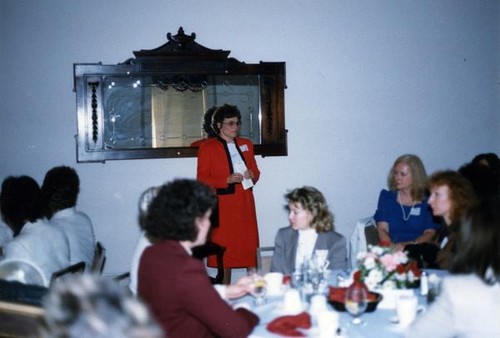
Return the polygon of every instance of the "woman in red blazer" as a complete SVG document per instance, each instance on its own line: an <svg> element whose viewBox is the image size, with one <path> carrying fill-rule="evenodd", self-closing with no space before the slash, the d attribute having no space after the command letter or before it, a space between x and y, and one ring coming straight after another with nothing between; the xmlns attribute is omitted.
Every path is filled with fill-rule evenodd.
<svg viewBox="0 0 500 338"><path fill-rule="evenodd" d="M178 179L166 184L159 188L157 195L150 203L144 223L144 228L148 237L154 239L154 244L145 249L140 259L138 275L138 296L146 303L169 338L182 338L186 337L207 338L221 337L230 338L243 338L248 336L259 322L259 318L249 310L236 306L232 308L221 296L227 299L241 297L252 289L251 281L245 276L236 284L226 286L221 290L216 290L209 280L203 263L192 256L192 248L205 243L210 227L210 216L216 200L211 188L198 181L187 179Z"/></svg>
<svg viewBox="0 0 500 338"><path fill-rule="evenodd" d="M207 140L199 147L197 169L197 179L213 187L216 192L218 199L219 225L212 230L211 236L213 241L225 247L224 264L224 283L229 285L231 278L231 268L251 268L256 266L256 249L259 245L257 222L252 186L259 180L260 172L255 161L253 144L250 140L238 137L241 116L240 112L236 106L225 104L217 109L212 118L212 127L216 132L218 136ZM216 267L215 258L209 259L208 266Z"/></svg>

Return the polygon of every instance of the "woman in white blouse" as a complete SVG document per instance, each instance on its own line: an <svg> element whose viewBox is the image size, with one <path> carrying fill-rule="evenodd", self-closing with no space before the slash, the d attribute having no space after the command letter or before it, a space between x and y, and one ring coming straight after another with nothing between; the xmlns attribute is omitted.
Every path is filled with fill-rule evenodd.
<svg viewBox="0 0 500 338"><path fill-rule="evenodd" d="M461 224L459 239L460 249L455 255L451 270L452 275L444 279L440 295L437 299L419 319L409 328L407 337L500 337L500 214L500 202L497 198L484 202L476 209L468 219Z"/></svg>
<svg viewBox="0 0 500 338"><path fill-rule="evenodd" d="M334 231L333 216L330 211L323 195L320 191L312 187L305 186L288 192L285 196L289 213L288 217L290 226L279 229L275 239L275 249L272 261L271 271L281 272L285 274L291 274L295 269L299 268L304 261L310 259L317 250L327 250L328 267L331 269L342 269L347 268L347 249L345 237Z"/></svg>

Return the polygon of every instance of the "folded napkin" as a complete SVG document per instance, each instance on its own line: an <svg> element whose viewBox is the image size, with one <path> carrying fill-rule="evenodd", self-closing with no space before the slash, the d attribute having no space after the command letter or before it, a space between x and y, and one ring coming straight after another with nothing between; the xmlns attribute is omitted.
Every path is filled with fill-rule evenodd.
<svg viewBox="0 0 500 338"><path fill-rule="evenodd" d="M296 315L287 315L276 318L266 325L267 329L271 332L285 336L296 337L302 337L306 336L300 331L296 329L299 328L309 329L311 326L311 319L310 315L306 311Z"/></svg>

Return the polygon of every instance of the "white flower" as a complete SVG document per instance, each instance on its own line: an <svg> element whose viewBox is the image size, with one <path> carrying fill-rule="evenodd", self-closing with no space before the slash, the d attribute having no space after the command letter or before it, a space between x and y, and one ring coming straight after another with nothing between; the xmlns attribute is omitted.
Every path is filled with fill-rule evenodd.
<svg viewBox="0 0 500 338"><path fill-rule="evenodd" d="M363 262L363 266L368 270L374 269L376 266L376 262L374 257L367 257Z"/></svg>
<svg viewBox="0 0 500 338"><path fill-rule="evenodd" d="M396 285L394 281L390 280L388 280L384 282L382 286L383 289L396 289Z"/></svg>
<svg viewBox="0 0 500 338"><path fill-rule="evenodd" d="M370 251L375 254L375 255L380 256L385 252L384 248L383 248L379 246L373 246Z"/></svg>
<svg viewBox="0 0 500 338"><path fill-rule="evenodd" d="M358 261L360 261L364 260L365 257L367 253L368 252L362 251L358 253L356 257Z"/></svg>
<svg viewBox="0 0 500 338"><path fill-rule="evenodd" d="M375 281L375 283L380 283L383 279L383 275L381 271L377 269L374 269L369 272L367 277L370 279Z"/></svg>

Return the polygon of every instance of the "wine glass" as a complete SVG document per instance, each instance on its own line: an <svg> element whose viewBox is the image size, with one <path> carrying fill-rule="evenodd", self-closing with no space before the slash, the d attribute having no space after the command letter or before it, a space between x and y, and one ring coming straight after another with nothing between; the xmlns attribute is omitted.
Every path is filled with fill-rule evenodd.
<svg viewBox="0 0 500 338"><path fill-rule="evenodd" d="M260 275L254 272L252 272L250 276L252 279L252 287L250 292L251 294L255 299L255 305L261 305L265 303L265 299L264 298L266 294L267 286L267 284L263 276Z"/></svg>
<svg viewBox="0 0 500 338"><path fill-rule="evenodd" d="M355 318L351 321L355 325L359 325L363 323L360 317L365 311L367 307L367 290L360 285L352 284L346 291L346 295L345 304L346 310Z"/></svg>

